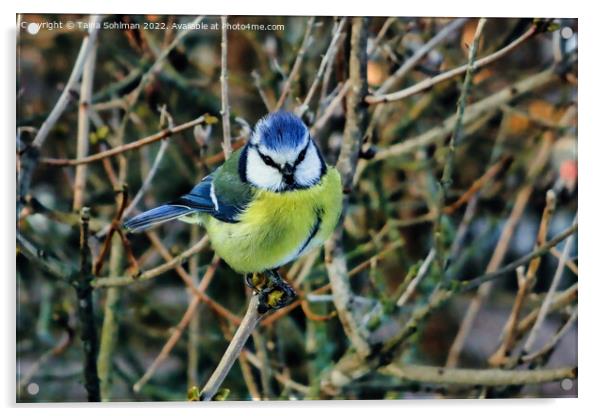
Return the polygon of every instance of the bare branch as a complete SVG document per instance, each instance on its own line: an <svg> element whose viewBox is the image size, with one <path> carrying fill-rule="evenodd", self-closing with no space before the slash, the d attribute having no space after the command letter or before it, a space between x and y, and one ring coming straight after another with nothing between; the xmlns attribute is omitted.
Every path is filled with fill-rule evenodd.
<svg viewBox="0 0 602 416"><path fill-rule="evenodd" d="M382 85L375 91L374 96L380 96L387 92L401 80L410 71L417 65L424 56L440 43L445 40L464 25L468 19L466 18L457 18L442 29L433 37L419 49L396 70L394 74L384 81ZM367 97L367 101L370 102L370 97Z"/></svg>
<svg viewBox="0 0 602 416"><path fill-rule="evenodd" d="M145 272L136 277L131 276L95 278L92 282L92 286L96 288L102 287L121 286L127 285L152 279L176 267L193 255L203 250L209 244L209 239L206 235L193 246L171 260L163 264Z"/></svg>
<svg viewBox="0 0 602 416"><path fill-rule="evenodd" d="M22 208L21 201L29 192L31 179L39 158L40 150L45 142L50 132L72 99L73 95L73 91L82 74L86 60L95 43L98 32L98 28L101 18L95 14L90 17L90 28L82 43L79 53L70 75L60 96L52 110L38 131L32 143L21 156L18 183L17 213L19 214Z"/></svg>
<svg viewBox="0 0 602 416"><path fill-rule="evenodd" d="M278 110L282 108L288 94L289 94L292 83L295 79L299 71L306 52L312 40L310 35L314 25L315 17L310 17L307 22L305 33L295 60L287 79L284 84L278 101L274 110Z"/></svg>
<svg viewBox="0 0 602 416"><path fill-rule="evenodd" d="M334 31L333 37L321 62L313 82L306 96L304 101L296 110L296 114L300 117L306 112L312 99L323 76L326 68L330 61L332 61L337 51L342 32L347 20L346 18L342 18Z"/></svg>
<svg viewBox="0 0 602 416"><path fill-rule="evenodd" d="M533 75L499 91L477 102L466 107L463 122L464 125L474 122L487 112L494 110L526 93L545 86L558 78L552 69L547 69L537 74ZM377 161L409 153L419 148L442 140L450 134L453 130L457 116L454 115L447 118L441 125L431 129L415 137L407 139L400 143L395 144L385 149L379 149L375 157L372 161Z"/></svg>
<svg viewBox="0 0 602 416"><path fill-rule="evenodd" d="M203 116L174 127L165 129L157 133L120 146L79 159L65 159L43 158L40 161L47 164L58 166L73 166L95 162L127 152L169 137L193 127L206 121L213 122L213 118L206 119L211 116L203 115Z"/></svg>
<svg viewBox="0 0 602 416"><path fill-rule="evenodd" d="M133 385L133 390L138 393L142 388L152 377L161 364L165 361L189 324L193 318L201 301L200 297L193 295L190 300L188 307L181 319L172 332L169 338L162 348L159 354L155 359L141 378ZM206 271L197 288L198 292L204 293L209 285L215 274L218 265L219 259L216 256Z"/></svg>
<svg viewBox="0 0 602 416"><path fill-rule="evenodd" d="M347 97L347 115L342 146L336 167L341 175L342 184L345 195L343 203L343 217L345 214L349 191L350 192L361 145L366 125L366 110L362 103L367 90L366 77L367 53L367 22L365 18L357 17L352 20L350 63L350 91ZM343 328L351 343L361 356L368 356L371 349L366 339L366 335L353 315L351 304L352 297L347 266L342 246L342 229L338 228L326 243L325 248L326 266L334 298L334 304Z"/></svg>
<svg viewBox="0 0 602 416"><path fill-rule="evenodd" d="M89 107L91 103L96 56L97 43L95 37L84 66L82 77L79 105L78 120L77 143L77 158L82 158L87 156L89 149ZM79 211L84 204L87 169L87 165L81 165L76 168L74 183L73 211Z"/></svg>
<svg viewBox="0 0 602 416"><path fill-rule="evenodd" d="M523 347L523 353L526 354L531 353L538 338L543 323L548 313L561 278L575 238L573 233L567 240L563 248L561 257L558 263L557 268L538 315L535 323ZM577 216L576 214L572 225L576 227L577 221Z"/></svg>
<svg viewBox="0 0 602 416"><path fill-rule="evenodd" d="M419 365L404 365L392 364L382 369L385 374L409 381L438 384L496 386L501 386L531 384L537 384L560 380L567 378L572 379L576 378L576 368L569 367L554 369L520 370L480 369L452 369L440 367L435 367Z"/></svg>
<svg viewBox="0 0 602 416"><path fill-rule="evenodd" d="M217 392L222 383L240 354L249 337L263 316L258 312L257 308L259 303L258 295L253 295L250 300L246 313L242 321L227 348L218 365L205 385L200 396L201 400L206 401L210 401Z"/></svg>
<svg viewBox="0 0 602 416"><path fill-rule="evenodd" d="M83 207L81 211L80 242L80 270L76 286L78 314L79 320L81 327L81 337L84 353L84 373L85 385L88 395L88 401L93 402L100 402L100 389L97 364L98 350L98 336L96 328L93 303L92 288L90 284L92 277L92 261L90 249L88 245L89 231L88 225L89 219L89 208Z"/></svg>
<svg viewBox="0 0 602 416"><path fill-rule="evenodd" d="M453 78L466 72L468 68L468 64L466 64L431 78L428 78L422 81L402 90L388 94L380 95L374 95L366 97L366 102L373 104L401 100L418 93L431 88L435 85ZM505 47L492 54L478 60L474 64L474 70L479 69L501 58L510 52L537 33L537 28L534 24L521 36Z"/></svg>
<svg viewBox="0 0 602 416"><path fill-rule="evenodd" d="M228 44L227 35L228 32L227 27L227 16L221 16L221 74L220 78L221 88L221 111L223 131L223 147L225 159L229 157L232 151L231 138L230 115L230 110L228 98L228 80L227 57L228 52L227 49Z"/></svg>

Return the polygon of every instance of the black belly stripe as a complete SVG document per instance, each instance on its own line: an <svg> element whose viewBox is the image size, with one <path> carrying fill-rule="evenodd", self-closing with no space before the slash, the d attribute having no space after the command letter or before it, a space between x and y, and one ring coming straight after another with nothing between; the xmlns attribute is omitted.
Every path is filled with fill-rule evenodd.
<svg viewBox="0 0 602 416"><path fill-rule="evenodd" d="M323 210L321 209L316 211L317 217L315 222L311 230L310 234L302 246L298 251L298 253L301 253L308 246L311 241L317 234L319 230L322 220Z"/></svg>

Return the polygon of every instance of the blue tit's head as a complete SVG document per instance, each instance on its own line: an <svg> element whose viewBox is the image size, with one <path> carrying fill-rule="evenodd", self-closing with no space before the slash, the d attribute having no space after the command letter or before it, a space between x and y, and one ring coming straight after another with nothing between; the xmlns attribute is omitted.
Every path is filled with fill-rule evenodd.
<svg viewBox="0 0 602 416"><path fill-rule="evenodd" d="M258 187L276 192L307 188L316 184L325 172L326 167L319 150L311 138L307 127L300 118L289 112L280 111L269 114L257 123L252 136L246 148L242 162L246 180Z"/></svg>

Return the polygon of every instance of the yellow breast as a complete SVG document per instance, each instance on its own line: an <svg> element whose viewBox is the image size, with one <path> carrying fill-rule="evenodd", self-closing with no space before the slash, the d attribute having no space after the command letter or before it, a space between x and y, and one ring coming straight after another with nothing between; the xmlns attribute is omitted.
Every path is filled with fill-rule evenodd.
<svg viewBox="0 0 602 416"><path fill-rule="evenodd" d="M335 168L329 168L320 183L308 189L277 193L259 189L253 200L236 223L224 223L212 217L206 219L205 224L214 249L232 268L241 273L260 272L278 267L291 261L310 249L323 243L333 231L340 216L342 201L341 179Z"/></svg>

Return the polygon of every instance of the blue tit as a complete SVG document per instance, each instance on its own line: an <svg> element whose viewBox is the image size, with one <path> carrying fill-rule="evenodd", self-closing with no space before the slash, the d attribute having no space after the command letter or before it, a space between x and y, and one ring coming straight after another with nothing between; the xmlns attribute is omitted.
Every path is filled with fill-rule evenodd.
<svg viewBox="0 0 602 416"><path fill-rule="evenodd" d="M278 276L277 269L324 243L337 225L342 210L342 188L340 175L335 168L328 166L302 120L289 112L281 111L269 114L257 123L248 143L211 174L207 176L188 193L170 202L140 214L126 221L123 226L130 232L140 232L154 225L177 219L185 222L202 224L206 229L214 250L232 269L246 276L260 274L267 277L267 282L260 291L260 305L263 310L282 307L294 298L294 290ZM246 282L255 287L254 280Z"/></svg>

